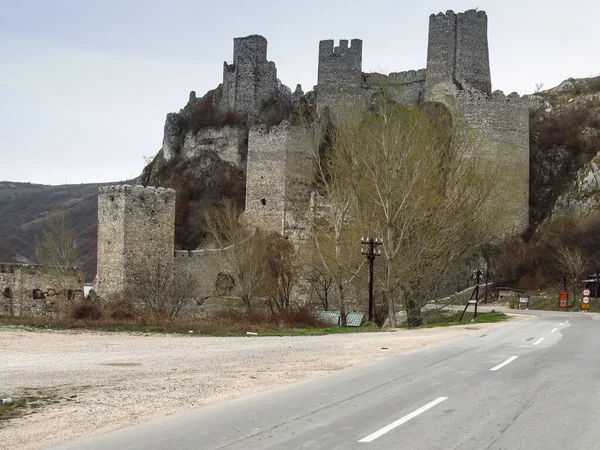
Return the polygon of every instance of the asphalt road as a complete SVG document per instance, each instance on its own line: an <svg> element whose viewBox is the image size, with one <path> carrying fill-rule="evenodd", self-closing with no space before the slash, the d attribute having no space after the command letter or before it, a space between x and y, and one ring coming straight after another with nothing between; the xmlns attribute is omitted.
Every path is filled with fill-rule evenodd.
<svg viewBox="0 0 600 450"><path fill-rule="evenodd" d="M529 312L535 317L530 320L511 322L468 336L429 346L422 350L390 357L367 366L343 370L328 376L193 410L58 447L62 449L244 449L458 449L600 449L600 430L598 419L600 407L600 317L591 313Z"/></svg>

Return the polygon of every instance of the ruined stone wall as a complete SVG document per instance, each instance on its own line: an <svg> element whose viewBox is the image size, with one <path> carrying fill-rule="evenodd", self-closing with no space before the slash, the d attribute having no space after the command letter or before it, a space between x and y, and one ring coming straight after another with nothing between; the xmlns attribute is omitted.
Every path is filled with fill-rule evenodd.
<svg viewBox="0 0 600 450"><path fill-rule="evenodd" d="M172 276L173 270L175 204L175 191L171 189L124 185L99 188L98 231L98 270L94 288L100 297L125 291L135 287L142 277L158 271L165 276Z"/></svg>
<svg viewBox="0 0 600 450"><path fill-rule="evenodd" d="M424 68L419 70L413 70L402 72L390 73L388 77L393 87L391 90L393 97L398 103L408 105L415 105L421 103L424 99L425 93L426 71Z"/></svg>
<svg viewBox="0 0 600 450"><path fill-rule="evenodd" d="M267 41L263 36L254 35L246 37L234 39L234 45L233 64L224 63L223 82L223 109L234 111L249 118L251 121L257 117L264 106L268 102L276 95L278 87L277 74L275 63L267 61Z"/></svg>
<svg viewBox="0 0 600 450"><path fill-rule="evenodd" d="M247 167L245 218L251 226L256 226L267 232L276 232L285 236L301 239L305 236L309 227L310 198L313 179L313 162L312 143L309 133L305 128L293 126L286 121L279 125L271 128L257 127L250 130Z"/></svg>
<svg viewBox="0 0 600 450"><path fill-rule="evenodd" d="M355 101L362 96L361 87L363 79L362 72L362 39L352 39L350 47L347 40L340 40L339 46L334 47L334 40L326 40L320 41L319 48L318 73L318 83L316 87L318 111L328 107L333 109Z"/></svg>
<svg viewBox="0 0 600 450"><path fill-rule="evenodd" d="M529 211L529 101L520 97L515 93L505 96L501 91L497 91L489 98L483 94L476 94L461 92L456 101L456 106L454 114L455 121L465 127L469 132L473 132L476 144L476 156L485 161L490 161L501 169L507 181L506 192L500 197L510 205L514 225L511 231L517 233L524 232L528 225Z"/></svg>
<svg viewBox="0 0 600 450"><path fill-rule="evenodd" d="M82 268L69 268L63 276L59 270L39 265L19 264L0 264L0 315L19 317L27 316L46 317L57 317L68 313L73 303L83 298L83 283L84 277Z"/></svg>

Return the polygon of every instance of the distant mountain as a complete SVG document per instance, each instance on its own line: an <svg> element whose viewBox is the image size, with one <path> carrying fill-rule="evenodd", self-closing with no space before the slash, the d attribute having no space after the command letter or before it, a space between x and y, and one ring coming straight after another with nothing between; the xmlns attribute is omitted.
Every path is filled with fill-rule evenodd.
<svg viewBox="0 0 600 450"><path fill-rule="evenodd" d="M53 186L5 181L0 181L0 262L35 263L35 242L41 235L47 213L53 205L64 205L68 210L76 236L76 244L79 256L77 264L85 269L86 281L92 281L96 273L97 207L97 193L98 187L117 183L67 185Z"/></svg>

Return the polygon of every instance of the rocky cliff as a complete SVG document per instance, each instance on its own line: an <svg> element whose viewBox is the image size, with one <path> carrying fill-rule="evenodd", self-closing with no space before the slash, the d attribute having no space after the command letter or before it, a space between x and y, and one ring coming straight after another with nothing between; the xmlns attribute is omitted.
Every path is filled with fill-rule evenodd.
<svg viewBox="0 0 600 450"><path fill-rule="evenodd" d="M568 214L585 214L596 208L600 202L600 77L581 79L568 79L555 88L535 93L541 100L539 108L533 114L530 121L530 215L531 231L535 230L541 223Z"/></svg>
<svg viewBox="0 0 600 450"><path fill-rule="evenodd" d="M299 85L294 93L278 81L273 96L263 103L256 115L246 115L224 110L223 84L198 99L192 91L188 103L177 113L169 113L166 117L162 147L152 162L145 167L139 181L146 186L157 186L174 188L177 192L176 232L175 241L177 248L191 250L197 248L206 237L205 214L207 210L219 207L224 197L232 199L243 208L246 194L246 167L248 146L249 126L262 124L272 128L285 120L296 122L300 121L300 113L309 113L314 107L314 97L312 93L304 94Z"/></svg>

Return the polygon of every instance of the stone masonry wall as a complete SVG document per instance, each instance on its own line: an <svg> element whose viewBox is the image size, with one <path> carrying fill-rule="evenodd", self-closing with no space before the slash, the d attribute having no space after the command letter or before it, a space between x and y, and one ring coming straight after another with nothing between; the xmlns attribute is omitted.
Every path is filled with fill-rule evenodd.
<svg viewBox="0 0 600 450"><path fill-rule="evenodd" d="M470 131L474 132L474 137L478 145L477 156L500 167L508 182L509 188L501 198L509 203L514 217L514 227L513 231L517 233L524 232L528 225L529 211L529 103L526 99L522 99L515 93L506 96L500 91L495 91L490 99L482 94L476 95L464 92L459 95L456 102L455 118Z"/></svg>
<svg viewBox="0 0 600 450"><path fill-rule="evenodd" d="M392 90L395 101L402 104L413 105L420 104L424 99L425 93L426 71L425 69L421 69L395 73L390 73L388 77L390 81L396 88Z"/></svg>
<svg viewBox="0 0 600 450"><path fill-rule="evenodd" d="M100 297L122 292L135 287L142 277L157 273L158 269L165 276L172 276L173 268L175 206L175 191L170 189L123 185L99 188L98 233L98 269L95 285L96 291Z"/></svg>
<svg viewBox="0 0 600 450"><path fill-rule="evenodd" d="M82 268L69 268L65 276L61 276L59 271L39 265L17 264L0 264L0 315L20 317L27 316L45 317L43 316L57 317L68 313L73 302L83 299L83 281L84 277Z"/></svg>

